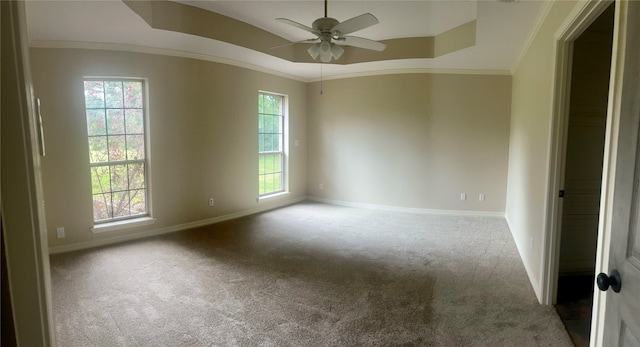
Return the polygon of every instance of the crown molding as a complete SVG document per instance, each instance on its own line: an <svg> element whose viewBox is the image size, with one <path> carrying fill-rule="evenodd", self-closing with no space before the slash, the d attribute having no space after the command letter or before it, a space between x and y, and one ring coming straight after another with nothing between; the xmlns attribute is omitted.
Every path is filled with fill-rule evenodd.
<svg viewBox="0 0 640 347"><path fill-rule="evenodd" d="M501 75L512 76L511 71L507 70L493 69L461 69L439 68L407 68L403 69L394 69L370 71L364 72L326 76L308 79L308 82L314 82L361 77L384 75L409 74L447 74L470 75Z"/></svg>

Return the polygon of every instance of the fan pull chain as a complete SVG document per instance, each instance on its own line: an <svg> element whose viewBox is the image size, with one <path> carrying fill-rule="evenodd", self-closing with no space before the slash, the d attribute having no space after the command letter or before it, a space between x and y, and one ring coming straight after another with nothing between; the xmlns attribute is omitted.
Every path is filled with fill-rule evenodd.
<svg viewBox="0 0 640 347"><path fill-rule="evenodd" d="M320 66L320 94L323 95L323 63L321 63Z"/></svg>

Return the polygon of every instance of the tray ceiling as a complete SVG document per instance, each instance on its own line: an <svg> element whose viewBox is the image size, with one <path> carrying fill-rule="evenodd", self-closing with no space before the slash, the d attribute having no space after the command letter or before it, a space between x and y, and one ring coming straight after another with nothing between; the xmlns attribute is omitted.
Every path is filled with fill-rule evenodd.
<svg viewBox="0 0 640 347"><path fill-rule="evenodd" d="M204 17L191 16L189 11L182 11L180 22L202 28L203 33L163 27L152 23L153 11L144 12L136 13L130 6L119 0L97 1L70 1L48 0L44 1L27 1L27 19L31 45L35 47L78 47L140 51L179 55L229 63L287 75L302 80L318 79L321 69L319 63L309 61L297 62L288 56L224 39L228 32L208 33L207 30L226 30L207 22L211 18L230 18L257 30L264 31L285 42L310 38L305 32L276 21L276 17L285 17L307 25L323 15L323 1L180 1L170 5L186 9L198 8L195 13L204 13ZM325 77L359 74L371 74L402 70L469 70L507 73L513 68L542 8L543 1L369 1L328 1L328 15L342 21L366 12L374 14L381 23L353 34L376 40L396 41L401 38L434 37L473 22L475 29L475 44L452 48L434 57L407 57L399 53L387 59L341 64L322 64L322 72Z"/></svg>

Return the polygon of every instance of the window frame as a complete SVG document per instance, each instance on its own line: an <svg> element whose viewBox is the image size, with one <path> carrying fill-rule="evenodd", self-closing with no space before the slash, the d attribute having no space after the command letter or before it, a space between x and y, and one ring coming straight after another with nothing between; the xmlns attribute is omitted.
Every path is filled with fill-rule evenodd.
<svg viewBox="0 0 640 347"><path fill-rule="evenodd" d="M144 191L145 213L123 216L113 217L113 210L110 218L96 220L93 204L94 194L92 187L91 192L92 218L94 226L90 230L95 233L153 224L156 220L152 218L151 189L151 162L150 147L149 102L148 79L139 77L97 76L85 76L82 80L83 89L84 119L87 132L87 150L90 150L89 141L91 137L101 135L89 135L89 121L87 117L87 110L94 109L104 109L106 118L106 110L114 108L109 108L105 103L104 108L88 108L85 95L86 91L85 83L93 81L108 82L137 82L141 83L142 103L142 136L144 148L144 159L132 159L98 162L95 163L91 162L91 155L89 152L89 164L88 166L91 178L90 183L93 181L92 171L94 167L128 164L142 163L144 167ZM127 191L137 190L129 188L129 180L127 179ZM123 103L123 108L115 108L116 109L122 109L124 113L127 109ZM108 143L108 133L105 132L105 135ZM111 186L108 192L113 192ZM124 136L131 135L124 132Z"/></svg>
<svg viewBox="0 0 640 347"><path fill-rule="evenodd" d="M289 102L288 95L284 94L261 90L259 90L258 95L257 116L258 152L258 201L265 199L270 198L289 193L289 164L289 152ZM263 95L270 96L275 96L281 98L281 114L277 115L281 117L282 127L282 132L281 149L278 151L260 152L260 135L265 134L274 134L272 133L260 132L260 116L266 113L260 113L259 100ZM271 154L280 153L281 157L280 170L281 177L280 179L281 189L263 193L261 192L260 177L269 174L277 173L277 171L273 171L269 173L260 173L260 164L261 156L266 153Z"/></svg>

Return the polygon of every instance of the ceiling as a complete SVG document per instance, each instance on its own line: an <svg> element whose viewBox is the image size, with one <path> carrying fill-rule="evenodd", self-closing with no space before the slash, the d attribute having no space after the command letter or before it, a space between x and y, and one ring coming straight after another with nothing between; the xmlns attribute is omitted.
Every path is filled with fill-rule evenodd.
<svg viewBox="0 0 640 347"><path fill-rule="evenodd" d="M513 69L541 11L544 1L517 1L397 0L375 1L355 0L328 0L328 15L340 21L368 12L376 16L381 23L352 34L376 40L386 40L410 37L434 36L471 21L476 21L476 45L433 58L387 60L344 65L311 63L296 63L257 51L204 37L174 31L151 28L138 14L120 0L99 1L95 0L73 1L50 0L40 1L28 0L26 8L30 41L32 47L75 47L137 51L184 56L223 62L276 73L306 81L318 79L322 70L324 78L343 76L417 70L477 70L485 72L508 73ZM187 5L194 6L245 22L290 41L297 41L310 38L309 33L274 20L279 17L285 17L310 26L314 19L324 16L322 0L256 1L232 0L228 1L175 1Z"/></svg>

